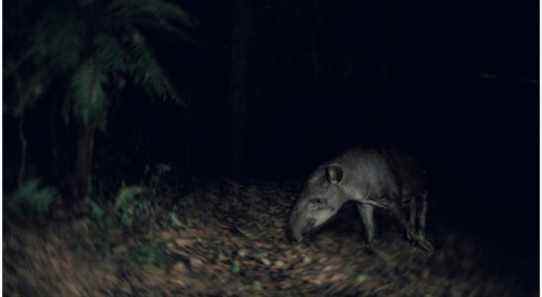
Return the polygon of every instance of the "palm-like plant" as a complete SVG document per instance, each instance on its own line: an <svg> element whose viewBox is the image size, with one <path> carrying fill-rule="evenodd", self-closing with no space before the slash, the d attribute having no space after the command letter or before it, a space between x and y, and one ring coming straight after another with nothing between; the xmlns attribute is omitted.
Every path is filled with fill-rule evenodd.
<svg viewBox="0 0 542 297"><path fill-rule="evenodd" d="M139 85L153 98L172 100L183 104L148 42L144 29L149 28L165 31L190 42L187 31L195 24L188 14L177 5L167 0L52 0L35 25L21 50L17 50L4 67L4 76L22 77L23 93L17 97L16 104L21 109L48 91L53 82L61 81L67 88L64 104L65 119L74 118L79 128L75 177L77 182L79 199L85 199L88 193L88 183L91 173L96 129L103 129L107 114L107 108L113 93L123 87L127 79ZM21 73L32 73L25 76Z"/></svg>

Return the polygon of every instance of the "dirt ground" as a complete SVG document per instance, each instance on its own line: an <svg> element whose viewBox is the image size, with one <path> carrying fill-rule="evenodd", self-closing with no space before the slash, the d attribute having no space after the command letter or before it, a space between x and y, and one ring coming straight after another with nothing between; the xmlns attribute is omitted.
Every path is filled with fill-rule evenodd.
<svg viewBox="0 0 542 297"><path fill-rule="evenodd" d="M42 226L21 227L4 221L3 262L3 287L5 296L427 296L473 297L478 296L538 296L539 292L535 283L525 277L528 273L517 273L506 264L502 264L474 239L449 232L432 234L437 250L430 255L410 245L394 227L382 227L373 253L365 249L359 220L346 224L343 219L322 230L309 242L300 244L290 242L285 235L287 219L298 190L294 184L263 183L257 184L239 184L228 180L202 186L187 195L165 194L172 203L150 205L129 229L90 218L80 219L69 222L52 222ZM108 218L108 210L102 218Z"/></svg>

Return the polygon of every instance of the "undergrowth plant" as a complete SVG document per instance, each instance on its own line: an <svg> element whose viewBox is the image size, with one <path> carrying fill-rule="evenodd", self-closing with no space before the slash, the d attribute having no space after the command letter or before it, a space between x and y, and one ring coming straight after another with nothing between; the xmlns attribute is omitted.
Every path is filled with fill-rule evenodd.
<svg viewBox="0 0 542 297"><path fill-rule="evenodd" d="M146 165L144 173L145 178L145 182L148 186L153 195L158 195L166 190L170 184L171 174L173 170L172 166L168 164L163 163L159 163L154 165Z"/></svg>
<svg viewBox="0 0 542 297"><path fill-rule="evenodd" d="M44 185L37 179L32 179L25 182L14 192L5 198L6 204L6 208L8 219L25 220L43 218L48 215L52 205L59 197L59 194L57 190L51 187Z"/></svg>
<svg viewBox="0 0 542 297"><path fill-rule="evenodd" d="M122 185L115 199L115 203L113 209L117 221L122 227L127 229L134 228L140 225L149 225L149 220L151 216L153 206L151 200L145 195L146 191L145 188L138 186L130 186Z"/></svg>
<svg viewBox="0 0 542 297"><path fill-rule="evenodd" d="M134 249L129 252L129 259L133 262L140 265L155 265L160 267L165 265L168 260L168 256L166 252L166 246L164 242L147 242L138 246Z"/></svg>

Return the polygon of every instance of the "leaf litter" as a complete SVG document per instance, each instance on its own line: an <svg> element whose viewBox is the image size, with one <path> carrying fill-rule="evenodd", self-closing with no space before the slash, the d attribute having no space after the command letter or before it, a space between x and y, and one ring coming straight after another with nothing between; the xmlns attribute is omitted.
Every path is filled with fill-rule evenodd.
<svg viewBox="0 0 542 297"><path fill-rule="evenodd" d="M301 244L289 242L286 235L288 216L298 191L298 183L238 183L229 179L201 186L190 194L178 197L174 207L157 205L146 225L140 229L127 231L117 228L105 231L86 219L70 223L52 224L35 228L9 226L3 244L4 290L12 296L359 296L535 296L536 289L529 286L519 277L504 273L496 273L481 261L484 251L475 241L454 234L442 236L440 248L430 256L411 246L396 233L388 232L380 235L371 254L364 249L363 234L359 232L341 233L332 228L324 230L310 242ZM172 218L169 224L157 223L165 218Z"/></svg>

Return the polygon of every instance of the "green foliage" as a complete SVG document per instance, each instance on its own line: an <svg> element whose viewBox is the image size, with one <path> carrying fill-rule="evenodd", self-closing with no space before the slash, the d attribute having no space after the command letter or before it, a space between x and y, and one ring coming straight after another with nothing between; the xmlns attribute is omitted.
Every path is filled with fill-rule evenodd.
<svg viewBox="0 0 542 297"><path fill-rule="evenodd" d="M164 71L158 62L151 48L150 48L141 32L134 30L134 31L129 42L129 52L128 54L131 62L128 66L128 72L135 83L142 85L147 93L152 97L164 100L169 98L174 100L179 103L182 103L179 98L173 86L164 73Z"/></svg>
<svg viewBox="0 0 542 297"><path fill-rule="evenodd" d="M142 200L140 195L143 191L143 188L135 186L127 186L123 185L120 190L115 200L114 210L122 226L129 228L133 226L137 218L145 208L149 207L148 201Z"/></svg>
<svg viewBox="0 0 542 297"><path fill-rule="evenodd" d="M188 14L178 6L170 2L166 1L131 0L114 0L108 8L111 14L122 19L145 19L148 21L159 22L161 21L165 23L171 24L171 22L179 22L186 26L193 26L194 22Z"/></svg>
<svg viewBox="0 0 542 297"><path fill-rule="evenodd" d="M10 50L3 76L8 79L16 79L21 85L13 101L9 104L19 116L33 102L46 92L53 81L65 82L68 87L64 107L64 119L73 117L85 125L96 125L104 128L108 101L118 85L124 85L123 80L128 79L141 86L152 98L169 99L182 103L175 89L159 63L143 33L146 27L165 31L189 41L187 30L196 24L181 7L166 0L154 0L78 1L56 0L49 3L31 29L21 27L20 32L30 32L23 42L19 42L16 50ZM24 77L23 73L32 73Z"/></svg>
<svg viewBox="0 0 542 297"><path fill-rule="evenodd" d="M85 37L89 29L85 19L79 16L77 12L77 6L73 3L63 3L60 1L52 1L51 4L35 25L31 34L33 38L29 48L25 49L29 52L24 56L28 56L36 66L45 66L53 74L60 74L72 71L80 64L83 53L87 44L85 44Z"/></svg>
<svg viewBox="0 0 542 297"><path fill-rule="evenodd" d="M85 98L85 100L75 100L73 107L74 107L73 114L76 114L78 118L80 118L84 125L90 125L94 123L103 123L103 118L105 111L106 94L103 87L106 80L106 78L102 70L98 68L101 66L90 59L79 67L72 80L72 92L74 98Z"/></svg>
<svg viewBox="0 0 542 297"><path fill-rule="evenodd" d="M174 212L176 211L170 211L169 214L169 222L168 222L172 227L177 228L184 228L187 226L181 222L177 216L178 215Z"/></svg>
<svg viewBox="0 0 542 297"><path fill-rule="evenodd" d="M149 265L164 266L168 260L168 256L166 252L166 245L162 242L149 242L140 245L135 248L130 252L129 256L132 261L140 265Z"/></svg>
<svg viewBox="0 0 542 297"><path fill-rule="evenodd" d="M156 211L160 209L157 203L151 200L155 196L146 188L139 186L127 186L123 184L118 191L111 204L104 199L99 201L94 196L89 202L90 211L88 216L98 227L104 231L111 229L121 228L127 231L133 231L137 233L144 229L153 228L159 225L165 225L184 226L174 214L173 216L168 213L158 215Z"/></svg>
<svg viewBox="0 0 542 297"><path fill-rule="evenodd" d="M240 261L234 260L231 265L231 272L234 273L239 273L241 270L239 262Z"/></svg>
<svg viewBox="0 0 542 297"><path fill-rule="evenodd" d="M127 0L118 0L112 2L108 9L110 13L116 17L119 22L130 24L136 21L141 25L152 27L167 31L188 42L194 42L193 40L182 27L186 27L190 28L196 26L197 22L181 8L177 5L167 1Z"/></svg>
<svg viewBox="0 0 542 297"><path fill-rule="evenodd" d="M96 222L103 222L104 219L106 215L106 213L103 207L102 207L95 202L91 200L90 200L89 204L90 208L90 218Z"/></svg>
<svg viewBox="0 0 542 297"><path fill-rule="evenodd" d="M103 68L110 71L114 71L125 72L126 70L125 58L124 57L125 53L122 45L118 39L113 36L103 33L97 35L93 42L96 49L96 54L95 56L97 64L100 64Z"/></svg>
<svg viewBox="0 0 542 297"><path fill-rule="evenodd" d="M41 96L51 81L45 68L37 71L27 77L22 78L19 74L14 78L15 92L14 96L7 96L8 106L8 110L13 115L17 117L21 117L27 109L31 108L34 104Z"/></svg>
<svg viewBox="0 0 542 297"><path fill-rule="evenodd" d="M18 219L35 218L42 217L48 214L51 205L59 196L58 192L53 188L41 185L39 180L34 179L25 182L24 184L13 193L6 198L8 215Z"/></svg>
<svg viewBox="0 0 542 297"><path fill-rule="evenodd" d="M154 165L146 165L144 170L145 182L147 186L151 189L153 195L158 195L165 190L168 186L168 178L172 172L172 166L168 164L161 163Z"/></svg>

